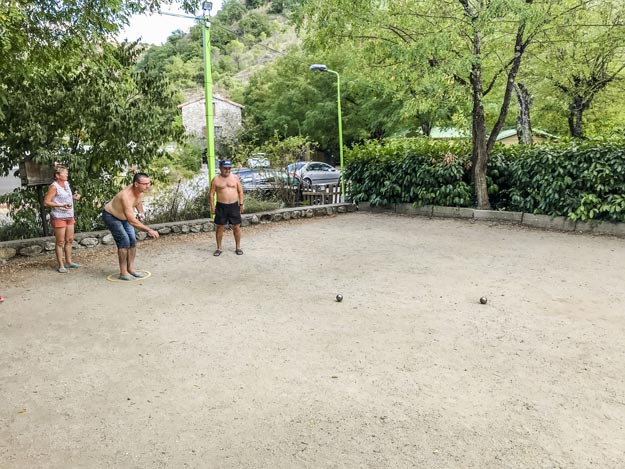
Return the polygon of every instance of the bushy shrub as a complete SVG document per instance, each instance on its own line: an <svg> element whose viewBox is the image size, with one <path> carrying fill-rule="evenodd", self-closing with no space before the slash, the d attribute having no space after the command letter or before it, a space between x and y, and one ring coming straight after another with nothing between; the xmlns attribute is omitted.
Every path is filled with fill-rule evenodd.
<svg viewBox="0 0 625 469"><path fill-rule="evenodd" d="M561 143L530 146L496 146L490 158L487 173L488 192L492 206L497 209L568 217L574 220L592 220L625 221L625 144L621 140L589 142L566 141ZM391 139L384 142L368 142L347 152L346 178L349 182L350 194L353 200L370 202L375 205L403 202L452 206L470 206L473 202L470 178L471 147L467 142L442 142L422 139Z"/></svg>
<svg viewBox="0 0 625 469"><path fill-rule="evenodd" d="M368 201L375 205L402 202L413 202L419 205L430 204L460 206L468 206L472 200L471 190L466 171L470 157L470 147L465 143L444 142L420 138L413 139L390 139L383 143L371 141L350 150L347 154L346 178L349 182L351 198L357 201Z"/></svg>

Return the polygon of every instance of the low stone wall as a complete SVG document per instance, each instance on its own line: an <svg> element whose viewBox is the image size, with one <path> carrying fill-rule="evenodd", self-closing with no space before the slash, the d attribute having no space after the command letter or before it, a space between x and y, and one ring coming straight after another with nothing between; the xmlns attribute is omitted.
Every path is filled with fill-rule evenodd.
<svg viewBox="0 0 625 469"><path fill-rule="evenodd" d="M595 235L607 235L625 238L625 223L614 223L603 221L593 221L589 222L575 221L563 216L555 217L518 212L479 210L470 208L434 206L430 205L416 207L411 203L392 204L380 206L372 206L368 203L359 202L358 209L362 211L381 212L387 212L413 216L444 217L486 220L513 223L540 229L568 232L587 233Z"/></svg>
<svg viewBox="0 0 625 469"><path fill-rule="evenodd" d="M242 227L258 224L272 223L294 219L319 217L356 211L356 206L350 203L335 204L282 209L268 212L262 212L251 214L243 214ZM55 245L54 236L38 238L0 242L0 261L5 261L18 256L24 256L28 257L45 255L54 251ZM183 221L148 225L161 235L195 233L215 231L215 225L212 219L198 219L200 220ZM113 245L115 240L107 229L102 231L76 233L74 237L73 249L85 249ZM144 241L148 235L144 232L137 232L137 241Z"/></svg>

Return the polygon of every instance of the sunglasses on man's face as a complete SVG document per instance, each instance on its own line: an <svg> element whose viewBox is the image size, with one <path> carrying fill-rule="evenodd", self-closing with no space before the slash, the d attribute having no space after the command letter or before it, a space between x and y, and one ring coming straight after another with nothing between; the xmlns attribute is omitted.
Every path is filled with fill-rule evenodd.
<svg viewBox="0 0 625 469"><path fill-rule="evenodd" d="M153 183L149 182L137 182L137 184L144 185L150 185Z"/></svg>

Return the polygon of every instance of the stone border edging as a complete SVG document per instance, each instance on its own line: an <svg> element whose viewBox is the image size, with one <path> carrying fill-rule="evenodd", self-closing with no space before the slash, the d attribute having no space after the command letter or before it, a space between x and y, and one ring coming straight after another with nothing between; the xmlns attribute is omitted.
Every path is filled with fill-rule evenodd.
<svg viewBox="0 0 625 469"><path fill-rule="evenodd" d="M406 215L418 216L475 219L480 220L488 220L512 223L540 229L567 232L585 233L595 235L607 235L625 238L625 223L615 223L604 221L593 221L589 222L575 221L563 216L552 217L547 215L540 215L521 212L513 212L472 209L474 208L437 206L428 205L417 207L409 203L390 204L381 206L372 206L367 202L358 202L358 210L367 211L376 213L389 212Z"/></svg>
<svg viewBox="0 0 625 469"><path fill-rule="evenodd" d="M272 223L294 219L319 217L356 211L357 207L352 202L304 207L287 208L272 211L247 214L242 215L242 227L258 224ZM52 253L55 247L54 236L0 242L0 262L8 260L18 256L32 257ZM194 233L215 231L215 226L212 219L200 219L194 220L153 224L149 225L161 235ZM108 229L99 231L76 233L74 237L73 249L85 249L113 245L114 241ZM137 241L143 241L148 237L146 232L137 232Z"/></svg>

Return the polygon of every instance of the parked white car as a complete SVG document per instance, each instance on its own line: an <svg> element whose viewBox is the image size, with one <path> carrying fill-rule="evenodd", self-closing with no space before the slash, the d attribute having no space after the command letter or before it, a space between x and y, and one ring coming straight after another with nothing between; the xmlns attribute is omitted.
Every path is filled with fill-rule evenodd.
<svg viewBox="0 0 625 469"><path fill-rule="evenodd" d="M339 184L341 175L340 171L327 163L313 161L309 162L299 162L290 164L285 168L289 173L294 175L301 180L304 185L310 187L325 184Z"/></svg>

